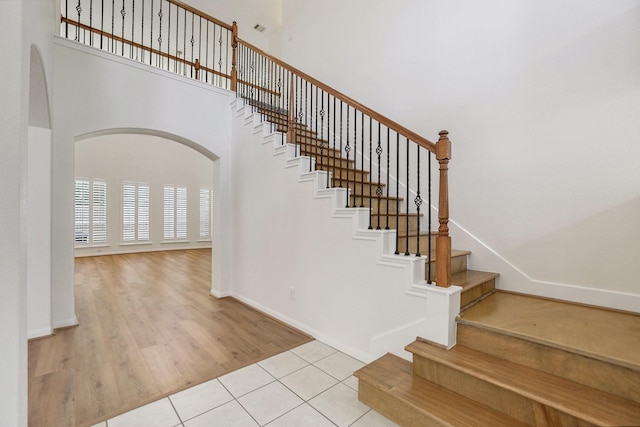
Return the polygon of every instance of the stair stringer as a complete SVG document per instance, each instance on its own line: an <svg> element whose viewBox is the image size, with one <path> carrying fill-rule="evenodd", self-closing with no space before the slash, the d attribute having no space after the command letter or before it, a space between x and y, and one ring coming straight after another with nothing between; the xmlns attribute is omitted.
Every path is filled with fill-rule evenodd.
<svg viewBox="0 0 640 427"><path fill-rule="evenodd" d="M259 114L250 115L250 107L237 105L242 102L236 102L236 116L243 119L245 128L251 128L251 134L263 144L271 145L273 156L284 158L284 169L294 169L299 183L311 184L314 199L330 201L329 216L334 220L350 220L350 239L355 242L368 242L366 251L374 252L369 269L384 269L382 275L387 275L389 267L395 271L388 287L401 295L405 301L401 307L383 308L402 314L395 323L391 322L381 325L374 331L369 331L366 336L357 338L357 345L309 323L292 313L279 309L234 289L232 295L294 326L363 361L370 361L390 351L407 359L410 355L404 351L404 345L419 336L447 347L455 345L455 318L459 311L461 287L440 288L424 281L425 257L394 255L396 234L395 230L369 230L369 210L365 208L344 208L348 196L347 189L337 188L326 188L327 171L312 171L314 160L307 156L296 156L295 145L287 144L285 135L273 131L273 126L262 121ZM372 296L366 291L359 294L359 305ZM381 304L375 301L370 304Z"/></svg>

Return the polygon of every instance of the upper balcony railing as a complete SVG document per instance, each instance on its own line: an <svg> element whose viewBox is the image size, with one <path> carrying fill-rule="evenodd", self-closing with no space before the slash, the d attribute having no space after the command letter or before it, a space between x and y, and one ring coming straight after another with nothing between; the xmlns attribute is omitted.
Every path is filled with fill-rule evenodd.
<svg viewBox="0 0 640 427"><path fill-rule="evenodd" d="M437 286L448 287L451 283L451 242L449 234L448 165L452 153L447 131L440 132L439 139L434 143L310 76L240 39L237 26L224 23L177 0L62 0L61 34L67 38L122 56L233 91L259 111L281 131L286 133L286 141L296 146L297 154L311 157L316 160L309 162L310 170L326 171L326 187L346 187L345 207L369 207L369 229L396 229L395 254L421 256L422 251L436 259L435 272L431 272L432 262L427 263L427 280L430 284L434 276ZM432 233L432 211L437 211L439 227L437 232ZM432 200L432 181L436 182L438 196L437 209ZM437 162L438 170L432 170L432 164Z"/></svg>
<svg viewBox="0 0 640 427"><path fill-rule="evenodd" d="M65 37L103 50L227 89L231 88L232 26L176 0L63 0L61 15L61 35Z"/></svg>

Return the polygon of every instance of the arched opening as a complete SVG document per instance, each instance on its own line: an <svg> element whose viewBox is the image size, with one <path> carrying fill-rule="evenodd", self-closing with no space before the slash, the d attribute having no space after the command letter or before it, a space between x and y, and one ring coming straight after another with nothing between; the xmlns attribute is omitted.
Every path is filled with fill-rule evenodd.
<svg viewBox="0 0 640 427"><path fill-rule="evenodd" d="M52 324L51 293L51 196L52 142L51 119L47 82L41 55L36 46L31 46L30 56L27 156L27 238L27 319L28 337L32 338L49 335L53 332Z"/></svg>
<svg viewBox="0 0 640 427"><path fill-rule="evenodd" d="M184 249L212 248L211 265L219 265L220 252L217 234L219 223L219 200L218 157L193 141L174 135L146 129L110 129L76 137L75 152L76 202L74 235L75 257ZM212 288L216 274L212 274ZM78 200L78 191L83 194Z"/></svg>

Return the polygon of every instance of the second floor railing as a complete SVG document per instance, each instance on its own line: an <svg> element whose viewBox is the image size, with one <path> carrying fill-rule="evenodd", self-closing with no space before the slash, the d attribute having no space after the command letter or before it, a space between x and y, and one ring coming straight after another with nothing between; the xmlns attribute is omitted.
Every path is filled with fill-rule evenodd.
<svg viewBox="0 0 640 427"><path fill-rule="evenodd" d="M177 0L62 0L61 23L61 35L65 37L103 50L227 89L231 89L231 77L233 26L225 23L193 8Z"/></svg>
<svg viewBox="0 0 640 427"><path fill-rule="evenodd" d="M281 132L286 133L286 141L296 147L296 154L313 158L309 163L310 170L326 171L326 187L346 188L344 207L369 207L369 230L395 230L395 251L396 255L435 257L436 262L427 262L426 280L430 283L434 278L437 286L448 287L451 283L451 240L449 234L448 164L451 157L451 144L446 131L440 132L438 140L434 143L312 77L239 38L237 24L228 25L177 0L62 0L61 35L106 51L234 91L237 96L246 100ZM432 231L433 214L437 211L439 229Z"/></svg>

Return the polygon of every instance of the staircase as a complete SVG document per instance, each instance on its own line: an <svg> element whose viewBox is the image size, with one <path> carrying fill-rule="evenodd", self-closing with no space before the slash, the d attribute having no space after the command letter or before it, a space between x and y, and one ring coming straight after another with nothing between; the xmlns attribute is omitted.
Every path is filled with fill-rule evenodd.
<svg viewBox="0 0 640 427"><path fill-rule="evenodd" d="M341 187L350 189L349 207L367 207L371 209L371 224L373 228L396 229L398 234L398 247L403 255L408 250L408 254L417 254L418 240L420 240L420 253L425 257L425 280L431 281L435 280L436 271L435 242L437 231L428 232L423 230L418 230L418 216L414 213L402 212L403 198L381 196L378 204L375 194L378 183L369 181L369 171L356 168L354 159L346 159L339 149L331 147L329 141L323 140L312 130L300 123L296 123L296 152L300 156L314 157L316 170L328 171L331 175L330 187ZM451 263L451 284L462 287L461 300L461 308L469 307L478 301L495 292L497 273L478 271L467 269L467 258L471 252L463 250L452 250ZM287 134L289 129L287 113L265 108L257 108L264 119L274 125L277 132ZM428 241L431 237L431 253L427 255ZM424 224L422 213L419 221ZM368 197L373 194L373 198Z"/></svg>
<svg viewBox="0 0 640 427"><path fill-rule="evenodd" d="M359 378L359 399L402 426L584 426L589 425L640 426L640 315L625 313L497 291L458 316L458 342L452 350L446 350L418 339L405 348L413 354L413 364L389 353L353 374Z"/></svg>

